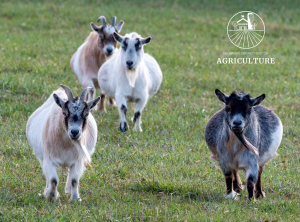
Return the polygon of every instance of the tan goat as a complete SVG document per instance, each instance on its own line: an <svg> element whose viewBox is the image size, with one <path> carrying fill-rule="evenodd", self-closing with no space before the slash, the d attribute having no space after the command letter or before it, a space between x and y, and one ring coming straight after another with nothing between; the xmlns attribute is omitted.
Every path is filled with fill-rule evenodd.
<svg viewBox="0 0 300 222"><path fill-rule="evenodd" d="M84 87L93 87L95 90L90 91L88 95L88 102L95 98L96 88L100 88L99 87L97 76L99 69L102 65L105 62L112 56L117 49L117 41L114 39L113 34L115 32L119 33L121 30L124 23L122 19L116 27L115 25L117 17L113 16L112 23L111 25L107 23L104 16L100 16L98 20L99 21L101 20L103 25L99 27L92 23L90 24L93 31L86 39L84 43L80 46L72 57L70 63L73 72L76 76L80 84ZM111 99L109 101L112 106L115 102ZM102 109L104 100L101 104L99 108ZM96 109L96 107L93 108Z"/></svg>

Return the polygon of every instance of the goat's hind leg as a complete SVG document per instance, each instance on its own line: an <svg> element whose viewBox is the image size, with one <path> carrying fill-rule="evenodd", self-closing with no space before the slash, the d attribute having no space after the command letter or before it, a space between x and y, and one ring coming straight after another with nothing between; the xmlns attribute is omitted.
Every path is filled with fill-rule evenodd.
<svg viewBox="0 0 300 222"><path fill-rule="evenodd" d="M101 93L100 95L101 101L100 99L99 111L104 110L102 111L106 112L105 101L105 99L106 95Z"/></svg>
<svg viewBox="0 0 300 222"><path fill-rule="evenodd" d="M71 188L72 190L71 183L70 169L68 169L68 173L65 189L65 193L67 194L71 194Z"/></svg>
<svg viewBox="0 0 300 222"><path fill-rule="evenodd" d="M242 182L240 178L237 170L234 170L232 171L233 175L233 190L238 193L241 193L244 188L242 185Z"/></svg>
<svg viewBox="0 0 300 222"><path fill-rule="evenodd" d="M255 185L255 198L261 198L259 197L264 198L266 196L264 192L261 187L261 175L263 170L263 166L260 166L259 168L259 172L258 179Z"/></svg>
<svg viewBox="0 0 300 222"><path fill-rule="evenodd" d="M92 80L88 79L86 79L84 80L82 85L86 88L87 87L91 87L94 89L90 90L90 91L87 95L88 99L87 97L87 102L89 102L93 100L94 98L95 100L96 90L96 89ZM97 105L91 109L93 110L93 111L98 109Z"/></svg>

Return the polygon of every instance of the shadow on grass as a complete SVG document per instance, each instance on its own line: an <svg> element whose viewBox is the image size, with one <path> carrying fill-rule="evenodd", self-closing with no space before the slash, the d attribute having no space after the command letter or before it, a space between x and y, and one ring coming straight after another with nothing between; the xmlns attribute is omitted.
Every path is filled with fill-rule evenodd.
<svg viewBox="0 0 300 222"><path fill-rule="evenodd" d="M191 200L195 201L206 202L224 202L224 198L225 190L224 193L223 193L218 190L211 187L204 187L200 185L198 187L192 186L172 184L160 183L156 181L140 181L142 182L133 183L129 189L136 192L151 192L152 194L156 194L158 198L162 195L166 195L172 197L182 197L183 200L187 201L191 201Z"/></svg>

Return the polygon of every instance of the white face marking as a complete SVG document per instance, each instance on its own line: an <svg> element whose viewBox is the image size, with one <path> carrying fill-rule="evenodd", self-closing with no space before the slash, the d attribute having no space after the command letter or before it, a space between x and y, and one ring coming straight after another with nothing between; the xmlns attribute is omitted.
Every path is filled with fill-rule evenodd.
<svg viewBox="0 0 300 222"><path fill-rule="evenodd" d="M125 50L124 48L121 50L124 56L123 57L123 65L128 69L136 69L142 60L143 56L143 48L141 44L138 46L142 47L137 49L137 45L139 42L140 41L136 38L141 39L141 36L140 36L135 33L130 33L132 34L126 35L123 41L122 46L123 47L125 46Z"/></svg>
<svg viewBox="0 0 300 222"><path fill-rule="evenodd" d="M115 28L110 26L111 27L107 27L104 29L107 34L112 34L117 30Z"/></svg>

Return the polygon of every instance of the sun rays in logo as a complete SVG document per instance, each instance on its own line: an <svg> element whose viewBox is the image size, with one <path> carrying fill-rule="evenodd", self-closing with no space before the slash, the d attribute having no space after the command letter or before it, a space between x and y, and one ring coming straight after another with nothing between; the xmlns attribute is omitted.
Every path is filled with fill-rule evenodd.
<svg viewBox="0 0 300 222"><path fill-rule="evenodd" d="M248 49L252 48L256 46L263 40L265 32L265 29L264 24L261 18L256 14L252 12L247 11L243 11L236 14L231 18L228 24L227 29L227 33L230 40L234 45L240 48L244 49ZM246 14L246 19L245 17Z"/></svg>

